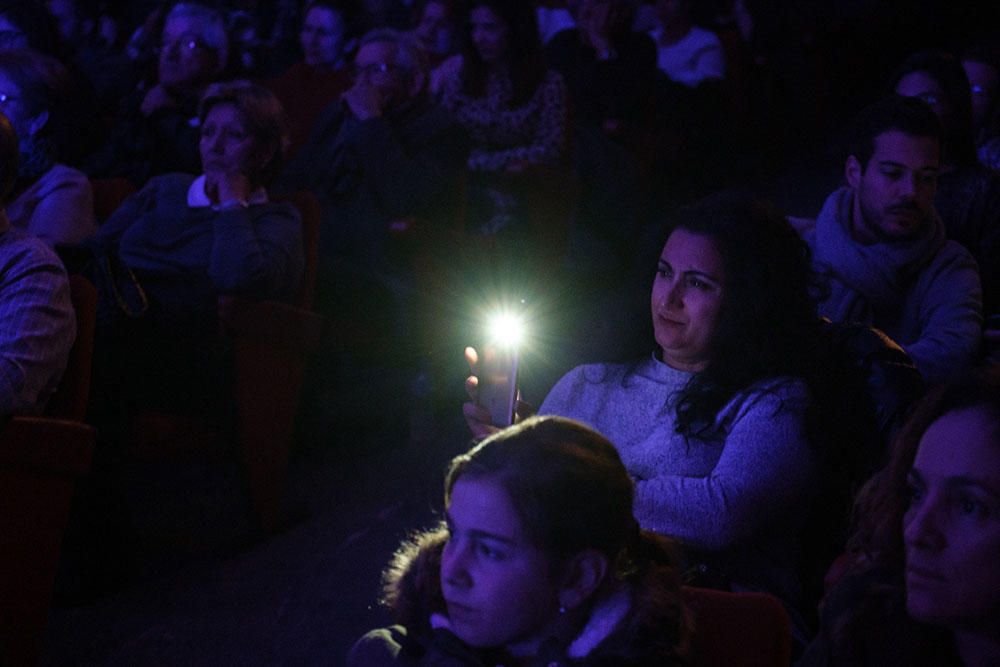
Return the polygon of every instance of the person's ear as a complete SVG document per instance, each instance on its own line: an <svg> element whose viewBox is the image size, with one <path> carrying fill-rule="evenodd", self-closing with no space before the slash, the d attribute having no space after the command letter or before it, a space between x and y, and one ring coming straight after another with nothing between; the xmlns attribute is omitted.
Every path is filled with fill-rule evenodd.
<svg viewBox="0 0 1000 667"><path fill-rule="evenodd" d="M49 119L49 114L48 110L42 110L29 121L27 131L29 136L34 136L40 132L46 125Z"/></svg>
<svg viewBox="0 0 1000 667"><path fill-rule="evenodd" d="M585 549L569 559L563 568L563 575L559 591L559 604L566 609L575 609L588 601L603 583L607 575L610 565L606 555L594 549Z"/></svg>
<svg viewBox="0 0 1000 667"><path fill-rule="evenodd" d="M860 162L855 156L851 155L846 159L845 166L845 178L848 184L852 188L857 189L861 182L863 174L863 168Z"/></svg>

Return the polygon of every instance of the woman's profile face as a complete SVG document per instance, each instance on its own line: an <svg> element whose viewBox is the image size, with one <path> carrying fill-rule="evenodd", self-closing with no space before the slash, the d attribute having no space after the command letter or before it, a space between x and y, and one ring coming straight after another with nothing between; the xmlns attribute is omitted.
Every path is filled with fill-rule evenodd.
<svg viewBox="0 0 1000 667"><path fill-rule="evenodd" d="M693 372L703 370L710 360L712 342L722 308L725 273L722 258L711 238L689 232L683 229L677 229L671 233L663 249L652 288L651 305L655 341L661 348L664 362L676 369Z"/></svg>
<svg viewBox="0 0 1000 667"><path fill-rule="evenodd" d="M503 19L486 6L479 6L472 10L469 16L471 37L473 43L483 61L488 64L494 64L500 62L506 55L508 48L509 27Z"/></svg>
<svg viewBox="0 0 1000 667"><path fill-rule="evenodd" d="M464 477L454 484L447 512L449 539L442 552L441 583L452 631L468 645L480 648L505 648L514 655L533 655L542 641L551 635L551 628L559 615L558 591L551 579L550 561L542 550L529 542L519 517L505 489L493 479Z"/></svg>
<svg viewBox="0 0 1000 667"><path fill-rule="evenodd" d="M209 110L202 125L199 146L204 172L227 173L242 173L252 179L257 176L262 162L259 157L255 138L248 132L243 114L233 104L217 104Z"/></svg>
<svg viewBox="0 0 1000 667"><path fill-rule="evenodd" d="M305 18L300 34L300 41L302 46L305 63L313 67L332 66L336 64L339 59L346 30L343 20L339 14L325 7L315 6L309 10Z"/></svg>
<svg viewBox="0 0 1000 667"><path fill-rule="evenodd" d="M910 505L903 518L903 533L906 552L906 574L907 610L918 621L953 626L1000 621L1000 423L982 408L968 408L947 413L931 424L921 439L909 477Z"/></svg>

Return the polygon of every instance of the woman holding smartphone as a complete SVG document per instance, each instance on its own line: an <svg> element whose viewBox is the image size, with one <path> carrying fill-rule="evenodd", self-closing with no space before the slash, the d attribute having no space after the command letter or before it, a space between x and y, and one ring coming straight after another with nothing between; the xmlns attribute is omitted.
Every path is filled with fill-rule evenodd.
<svg viewBox="0 0 1000 667"><path fill-rule="evenodd" d="M568 373L550 391L538 412L574 418L595 428L613 442L636 485L635 515L641 527L680 539L688 560L713 585L761 590L775 594L793 609L802 606L800 544L811 502L815 497L825 454L816 407L826 399L819 355L821 330L810 288L814 284L807 247L784 218L766 206L741 196L724 193L679 212L657 262L650 298L655 353L631 363L582 365ZM472 433L481 437L493 430L484 409L474 401L463 406ZM475 397L477 379L470 378L468 388Z"/></svg>

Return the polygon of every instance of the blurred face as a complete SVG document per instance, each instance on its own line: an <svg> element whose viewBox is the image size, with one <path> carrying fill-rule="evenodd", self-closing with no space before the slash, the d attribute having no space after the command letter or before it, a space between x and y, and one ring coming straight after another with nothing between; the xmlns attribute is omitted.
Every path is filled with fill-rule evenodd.
<svg viewBox="0 0 1000 667"><path fill-rule="evenodd" d="M932 212L940 159L939 145L936 139L928 137L914 137L895 130L891 130L875 137L873 155L863 170L857 159L853 157L848 158L846 172L848 183L855 191L855 204L853 230L855 238L862 243L889 242L905 240L919 236L928 224Z"/></svg>
<svg viewBox="0 0 1000 667"><path fill-rule="evenodd" d="M944 124L950 115L951 109L943 89L934 78L922 71L916 71L905 75L898 83L895 89L896 93L905 97L916 97L928 104Z"/></svg>
<svg viewBox="0 0 1000 667"><path fill-rule="evenodd" d="M433 53L444 54L450 51L452 40L452 28L450 12L446 4L430 1L424 7L420 19L414 31L414 35L419 41L424 49Z"/></svg>
<svg viewBox="0 0 1000 667"><path fill-rule="evenodd" d="M459 478L453 489L447 515L450 536L442 554L441 583L453 632L463 641L474 648L503 647L516 656L534 655L539 644L550 635L552 626L560 614L557 588L550 579L550 564L542 550L529 542L519 518L506 490L497 482L488 478Z"/></svg>
<svg viewBox="0 0 1000 667"><path fill-rule="evenodd" d="M300 35L300 39L306 64L316 67L333 66L339 60L346 30L344 23L339 14L327 8L318 6L310 9L305 18Z"/></svg>
<svg viewBox="0 0 1000 667"><path fill-rule="evenodd" d="M989 64L967 60L962 63L969 81L972 95L972 106L974 126L978 128L984 127L990 119L991 112L995 104L1000 80L1000 73Z"/></svg>
<svg viewBox="0 0 1000 667"><path fill-rule="evenodd" d="M917 620L954 627L996 625L1000 620L1000 437L996 420L979 407L948 412L932 424L922 438L908 479L911 501L903 520L903 531L906 554L907 611Z"/></svg>
<svg viewBox="0 0 1000 667"><path fill-rule="evenodd" d="M166 23L162 33L158 65L159 83L167 87L181 87L209 81L214 75L218 65L217 57L213 49L202 40L199 21L192 17L175 17Z"/></svg>
<svg viewBox="0 0 1000 667"><path fill-rule="evenodd" d="M247 129L243 115L232 104L218 104L210 109L202 125L199 145L203 168L207 172L242 173L252 178L256 176L263 162L257 153L255 142Z"/></svg>
<svg viewBox="0 0 1000 667"><path fill-rule="evenodd" d="M4 15L0 14L0 48L23 49L30 47L28 37L19 27L15 25L8 19Z"/></svg>
<svg viewBox="0 0 1000 667"><path fill-rule="evenodd" d="M676 229L669 237L663 249L652 288L651 305L655 340L661 348L664 362L676 369L693 372L703 370L709 364L712 342L723 303L724 266L714 242L709 237L697 235L682 229Z"/></svg>
<svg viewBox="0 0 1000 667"><path fill-rule="evenodd" d="M373 42L364 45L360 48L355 58L355 70L357 79L376 90L389 101L389 108L396 106L408 97L407 93L406 80L401 69L396 65L396 45L386 42Z"/></svg>
<svg viewBox="0 0 1000 667"><path fill-rule="evenodd" d="M70 43L75 42L79 28L79 24L74 5L72 0L48 0L47 7L54 20L56 28L63 39Z"/></svg>
<svg viewBox="0 0 1000 667"><path fill-rule="evenodd" d="M22 91L4 71L0 68L0 109L7 117L21 141L34 134L41 129L40 119L37 115L33 114L27 99L22 96Z"/></svg>
<svg viewBox="0 0 1000 667"><path fill-rule="evenodd" d="M509 28L504 20L496 14L489 7L481 6L472 10L470 14L470 26L472 42L483 61L488 64L494 64L503 60L508 50L508 38Z"/></svg>

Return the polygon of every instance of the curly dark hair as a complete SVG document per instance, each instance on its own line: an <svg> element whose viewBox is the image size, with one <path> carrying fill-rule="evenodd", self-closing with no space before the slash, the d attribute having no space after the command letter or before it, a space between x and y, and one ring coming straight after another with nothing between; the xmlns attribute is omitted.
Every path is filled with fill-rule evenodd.
<svg viewBox="0 0 1000 667"><path fill-rule="evenodd" d="M474 0L468 4L470 13L479 8L487 8L503 21L507 28L507 44L510 76L513 84L513 105L518 106L529 100L543 80L546 71L534 4L520 0ZM463 62L461 75L464 92L473 98L485 95L488 67L482 59L471 38L471 30L466 28L462 50Z"/></svg>
<svg viewBox="0 0 1000 667"><path fill-rule="evenodd" d="M820 322L816 315L816 300L820 285L811 268L811 254L807 245L781 214L770 205L743 192L727 192L711 196L678 212L670 225L670 233L679 229L711 239L722 259L724 269L723 302L716 330L712 336L709 365L694 376L680 393L676 405L676 431L686 436L708 434L720 409L739 392L766 378L795 377L808 380L813 375L820 344Z"/></svg>
<svg viewBox="0 0 1000 667"><path fill-rule="evenodd" d="M947 154L952 163L965 166L977 164L972 113L971 91L967 76L960 60L950 53L943 51L930 50L914 53L905 60L890 79L890 87L893 92L904 77L915 72L920 72L930 77L941 87L950 110L946 117L941 118L943 133L943 153Z"/></svg>

